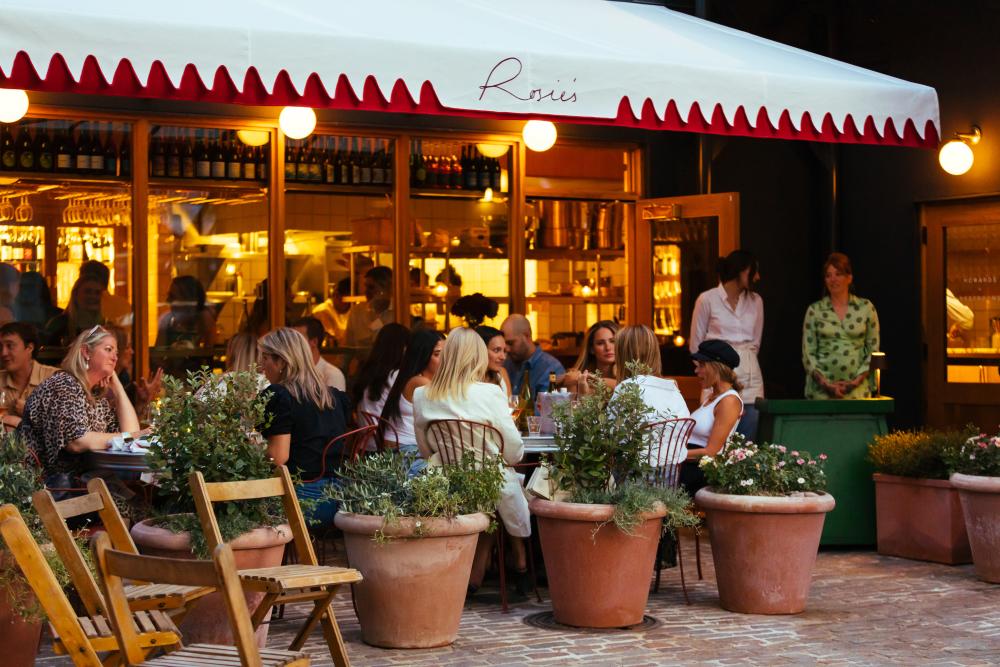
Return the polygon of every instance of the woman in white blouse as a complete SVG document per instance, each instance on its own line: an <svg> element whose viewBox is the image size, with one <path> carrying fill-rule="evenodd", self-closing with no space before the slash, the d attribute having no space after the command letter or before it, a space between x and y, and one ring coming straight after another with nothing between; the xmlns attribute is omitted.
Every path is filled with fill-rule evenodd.
<svg viewBox="0 0 1000 667"><path fill-rule="evenodd" d="M744 250L736 250L718 261L719 285L699 295L694 306L689 343L690 350L694 355L704 340L721 340L729 344L739 356L739 364L736 370L736 376L741 386L740 396L746 408L738 430L752 440L757 434L757 412L753 406L756 398L764 396L762 375L757 357L760 349L764 320L763 300L753 289L754 283L759 279L758 262L753 254ZM703 401L707 395L707 390L702 396Z"/></svg>
<svg viewBox="0 0 1000 667"><path fill-rule="evenodd" d="M421 455L431 465L439 464L438 445L429 435L428 426L433 420L458 419L489 424L499 431L503 442L495 442L491 433L486 436L485 449L488 454L498 455L502 452L505 479L497 509L505 529L514 538L530 537L530 515L527 502L518 476L510 466L520 461L523 454L523 445L520 433L512 420L506 397L498 385L483 381L488 363L487 349L479 335L472 329L460 328L451 332L445 342L438 370L428 385L417 388L414 393L414 428ZM491 540L481 536L470 579L470 589L478 588L484 576ZM511 539L515 569L520 573L527 572L526 554L523 539Z"/></svg>

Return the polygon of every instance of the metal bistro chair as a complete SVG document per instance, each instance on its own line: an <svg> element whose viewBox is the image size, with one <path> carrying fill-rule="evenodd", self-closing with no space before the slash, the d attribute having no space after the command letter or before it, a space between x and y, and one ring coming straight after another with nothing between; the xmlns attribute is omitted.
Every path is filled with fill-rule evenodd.
<svg viewBox="0 0 1000 667"><path fill-rule="evenodd" d="M398 432L394 425L389 421L375 414L363 411L359 411L360 418L368 425L377 427L374 439L376 451L384 451L387 449L398 449L399 443L399 437ZM391 434L391 438L387 437Z"/></svg>
<svg viewBox="0 0 1000 667"><path fill-rule="evenodd" d="M650 453L650 460L656 462L652 481L654 486L665 488L678 488L680 481L680 471L681 463L669 463L678 460L683 461L682 453L687 451L687 444L696 423L692 418L678 418L648 424L647 428L658 432L658 438ZM661 537L656 559L654 592L659 592L664 544L664 539ZM690 605L685 579L683 561L679 540L679 534L677 534L677 558L680 571L682 588L686 602ZM701 578L700 555L700 548L696 548L698 563L699 580ZM666 465L659 465L659 461L666 461Z"/></svg>
<svg viewBox="0 0 1000 667"><path fill-rule="evenodd" d="M443 465L455 465L459 464L465 451L475 452L477 461L481 462L491 456L486 448L491 438L497 445L501 459L504 451L504 440L499 430L489 424L459 419L432 420L428 425L428 438L436 449ZM501 527L497 532L497 562L499 571L502 612L509 613L506 583L505 556L505 529L498 513L494 515ZM542 601L538 589L532 548L530 542L525 545L532 586L538 601Z"/></svg>

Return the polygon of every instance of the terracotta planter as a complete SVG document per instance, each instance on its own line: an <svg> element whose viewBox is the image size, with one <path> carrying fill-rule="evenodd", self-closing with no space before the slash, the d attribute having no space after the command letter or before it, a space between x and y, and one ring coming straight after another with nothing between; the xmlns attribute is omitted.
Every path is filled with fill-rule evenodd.
<svg viewBox="0 0 1000 667"><path fill-rule="evenodd" d="M3 647L3 664L7 667L30 667L34 665L39 646L43 622L42 616L31 620L25 620L10 606L8 590L0 591L0 637ZM34 594L23 579L19 577L13 585L21 589L18 595L22 593L27 596L26 602L30 603L34 598ZM20 574L17 563L0 550L0 571L12 566Z"/></svg>
<svg viewBox="0 0 1000 667"><path fill-rule="evenodd" d="M697 491L695 502L706 514L721 606L729 611L757 614L792 614L802 612L805 608L825 517L835 506L834 498L829 494L800 497L772 497L717 494L706 488Z"/></svg>
<svg viewBox="0 0 1000 667"><path fill-rule="evenodd" d="M872 476L875 482L878 553L885 555L942 563L951 565L969 563L972 559L958 490L947 480L908 478L877 473Z"/></svg>
<svg viewBox="0 0 1000 667"><path fill-rule="evenodd" d="M481 513L459 516L453 520L402 518L396 524L383 527L382 517L339 512L335 517L335 525L343 531L349 564L361 572L364 580L354 585L354 599L364 641L370 645L389 648L427 648L445 646L454 642L457 637L478 537L489 525L489 518ZM374 541L374 534L380 529L390 540L381 543ZM419 525L420 537L413 536Z"/></svg>
<svg viewBox="0 0 1000 667"><path fill-rule="evenodd" d="M229 621L221 596L215 592L198 600L179 626L185 645L204 643L234 645ZM291 529L287 524L274 528L259 528L245 534L230 542L238 570L279 566L282 561L285 544L292 540ZM147 555L186 559L194 559L189 532L176 533L151 524L149 519L132 526L131 535L140 552ZM259 647L265 647L268 632L268 615L255 634ZM246 597L250 614L254 612L263 597L262 593L247 593Z"/></svg>
<svg viewBox="0 0 1000 667"><path fill-rule="evenodd" d="M531 511L537 518L539 535L545 562L554 615L557 622L567 625L598 628L627 627L641 622L647 605L650 583L665 509L643 514L633 536L627 535L610 522L615 506L554 502L536 498L530 502Z"/></svg>
<svg viewBox="0 0 1000 667"><path fill-rule="evenodd" d="M973 476L955 473L950 478L951 483L959 491L965 523L977 576L984 581L992 583L1000 583L1000 477Z"/></svg>

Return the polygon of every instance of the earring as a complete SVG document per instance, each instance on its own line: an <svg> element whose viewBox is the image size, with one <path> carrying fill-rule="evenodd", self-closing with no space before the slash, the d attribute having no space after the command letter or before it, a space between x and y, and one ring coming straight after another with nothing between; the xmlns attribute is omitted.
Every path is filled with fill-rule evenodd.
<svg viewBox="0 0 1000 667"><path fill-rule="evenodd" d="M89 370L89 359L86 359L85 357L84 364L85 370Z"/></svg>

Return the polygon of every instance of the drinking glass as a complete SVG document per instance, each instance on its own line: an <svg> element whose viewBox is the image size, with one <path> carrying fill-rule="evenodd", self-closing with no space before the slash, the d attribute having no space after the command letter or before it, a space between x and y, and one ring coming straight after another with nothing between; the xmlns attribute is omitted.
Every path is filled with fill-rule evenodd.
<svg viewBox="0 0 1000 667"><path fill-rule="evenodd" d="M531 415L527 417L527 427L529 436L536 436L540 435L541 422L541 418L542 417L538 416Z"/></svg>

